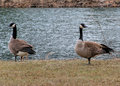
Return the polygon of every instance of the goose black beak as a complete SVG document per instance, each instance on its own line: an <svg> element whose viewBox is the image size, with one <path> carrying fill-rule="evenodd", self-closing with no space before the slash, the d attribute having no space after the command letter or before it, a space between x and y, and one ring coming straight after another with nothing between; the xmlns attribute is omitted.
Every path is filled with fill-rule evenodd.
<svg viewBox="0 0 120 86"><path fill-rule="evenodd" d="M84 27L85 28L87 28L86 24Z"/></svg>

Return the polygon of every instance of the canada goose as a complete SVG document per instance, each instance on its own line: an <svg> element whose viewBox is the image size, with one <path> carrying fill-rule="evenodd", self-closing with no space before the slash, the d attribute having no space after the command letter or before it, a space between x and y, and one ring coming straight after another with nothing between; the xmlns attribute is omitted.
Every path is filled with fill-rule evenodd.
<svg viewBox="0 0 120 86"><path fill-rule="evenodd" d="M14 54L15 58L15 62L18 55L19 56L21 57L21 62L25 55L27 59L28 58L28 54L35 54L35 51L31 48L33 48L32 45L28 44L27 42L23 40L17 39L17 28L15 23L11 23L9 26L13 29L13 33L8 45L10 52Z"/></svg>
<svg viewBox="0 0 120 86"><path fill-rule="evenodd" d="M88 64L90 64L90 62L91 58L96 56L97 55L107 53L111 54L110 53L110 52L114 52L114 50L103 44L95 43L97 42L87 41L83 41L83 33L82 32L83 28L86 28L85 24L82 23L79 28L80 33L80 37L78 41L77 39L77 42L75 46L75 50L78 55L80 56L88 59Z"/></svg>

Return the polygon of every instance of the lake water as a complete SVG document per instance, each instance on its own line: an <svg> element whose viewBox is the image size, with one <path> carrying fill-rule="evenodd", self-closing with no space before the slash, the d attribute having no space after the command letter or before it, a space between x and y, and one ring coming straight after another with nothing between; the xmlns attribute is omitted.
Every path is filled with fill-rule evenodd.
<svg viewBox="0 0 120 86"><path fill-rule="evenodd" d="M12 21L13 22L17 24L18 35L17 37L24 40L33 45L36 52L36 54L34 55L29 55L29 59L64 59L81 58L75 53L74 48L75 44L79 37L79 27L80 23L84 23L89 27L84 29L84 40L93 41L105 44L110 47L119 52L120 50L120 8L0 8L0 59L3 60L14 60L14 56L9 52L8 47L8 43L12 33L12 29L10 29L9 25ZM120 57L120 53L114 53L113 56L109 55L101 55L96 57L96 59L109 59L114 58L114 56L119 58Z"/></svg>

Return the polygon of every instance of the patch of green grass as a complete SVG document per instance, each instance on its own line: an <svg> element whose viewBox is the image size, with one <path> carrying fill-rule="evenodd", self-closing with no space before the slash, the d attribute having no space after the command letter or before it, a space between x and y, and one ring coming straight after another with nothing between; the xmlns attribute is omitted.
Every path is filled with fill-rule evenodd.
<svg viewBox="0 0 120 86"><path fill-rule="evenodd" d="M75 59L77 60L39 60L19 62L9 61L0 61L0 86L119 86L120 84L120 62L119 58L118 60L113 59L111 60L93 60L91 61L92 65L87 65L87 60L81 60Z"/></svg>

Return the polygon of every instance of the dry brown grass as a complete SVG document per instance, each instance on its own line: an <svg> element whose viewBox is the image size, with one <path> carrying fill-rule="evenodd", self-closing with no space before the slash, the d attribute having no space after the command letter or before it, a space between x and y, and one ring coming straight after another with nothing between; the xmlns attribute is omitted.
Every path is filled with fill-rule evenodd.
<svg viewBox="0 0 120 86"><path fill-rule="evenodd" d="M0 86L119 86L120 84L120 60L92 60L92 65L87 65L87 60L81 60L75 59L77 60L50 60L26 61L22 62L6 61L0 61Z"/></svg>

